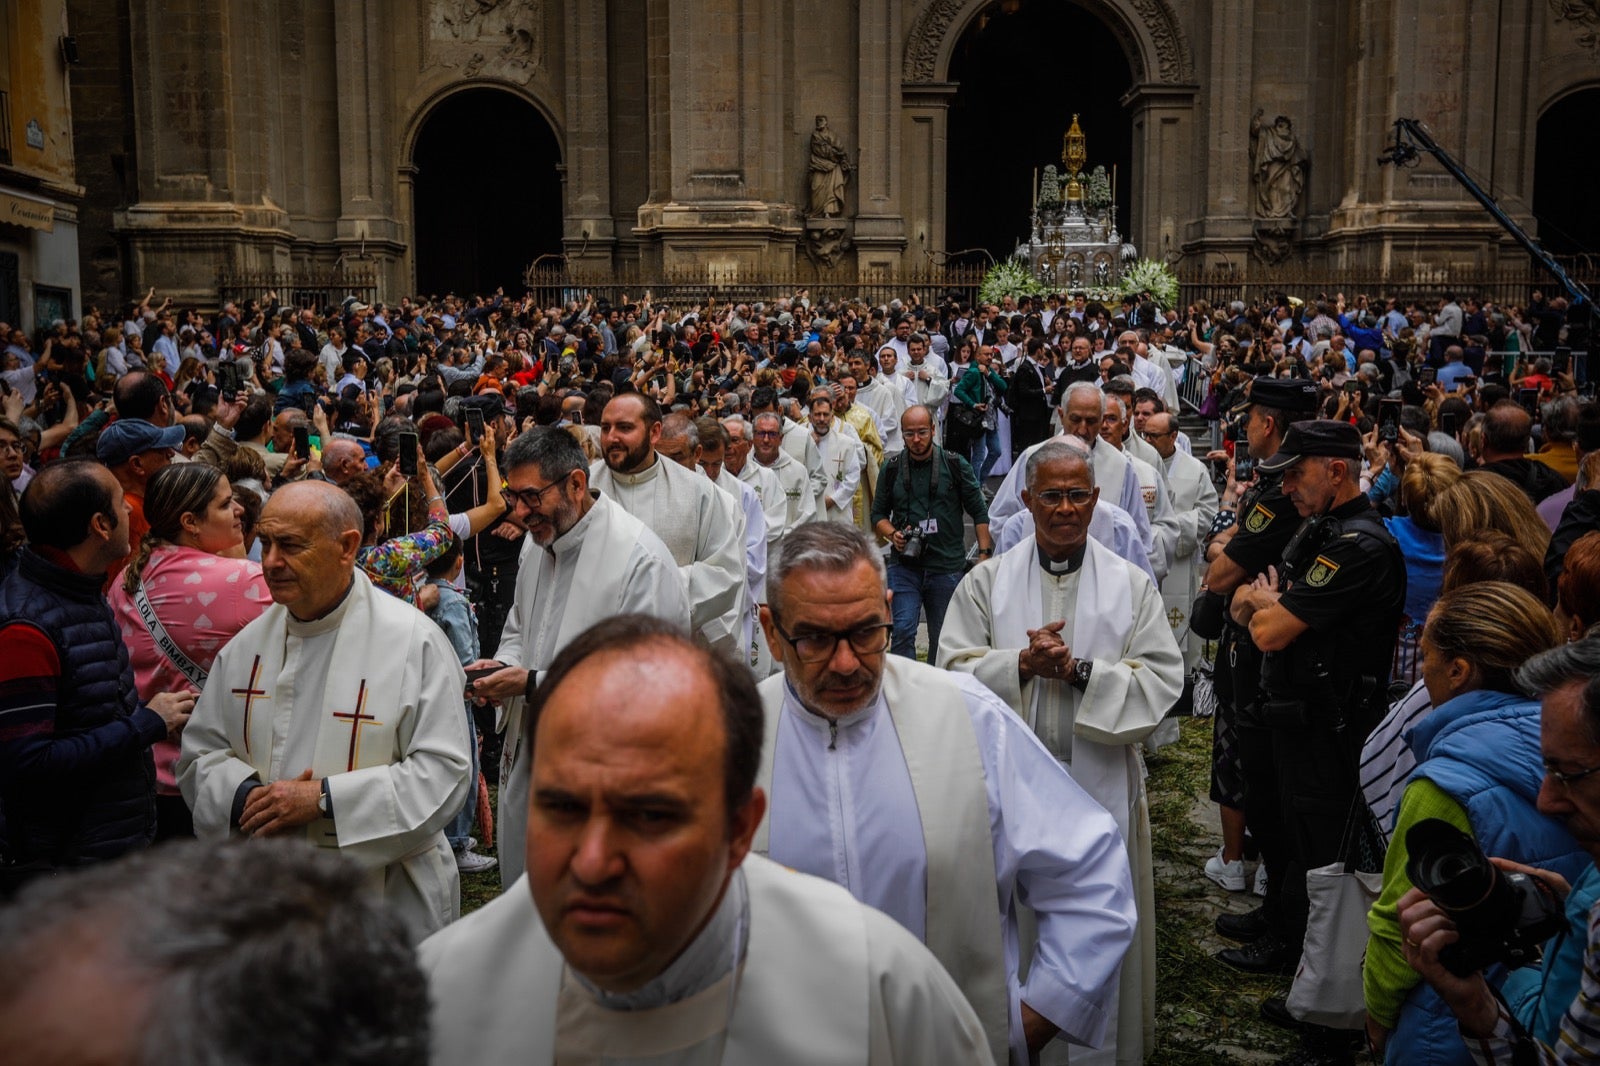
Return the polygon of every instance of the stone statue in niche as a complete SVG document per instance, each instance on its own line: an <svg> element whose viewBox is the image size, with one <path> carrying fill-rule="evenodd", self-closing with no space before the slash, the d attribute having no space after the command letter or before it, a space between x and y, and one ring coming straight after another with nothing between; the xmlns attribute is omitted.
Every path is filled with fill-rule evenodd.
<svg viewBox="0 0 1600 1066"><path fill-rule="evenodd" d="M1266 219L1287 219L1296 217L1305 182L1308 158L1290 119L1282 115L1277 116L1270 125L1263 121L1264 109L1257 108L1251 123L1251 149L1250 154L1257 216Z"/></svg>
<svg viewBox="0 0 1600 1066"><path fill-rule="evenodd" d="M1287 258L1296 234L1301 200L1304 190L1309 160L1290 119L1280 114L1269 124L1264 121L1264 109L1258 108L1251 121L1250 161L1255 220L1253 226L1262 258L1271 264Z"/></svg>
<svg viewBox="0 0 1600 1066"><path fill-rule="evenodd" d="M817 115L815 121L815 127L810 139L810 151L808 167L809 185L808 218L838 218L844 214L844 195L849 173L852 168L847 154L836 136L829 127L827 115Z"/></svg>

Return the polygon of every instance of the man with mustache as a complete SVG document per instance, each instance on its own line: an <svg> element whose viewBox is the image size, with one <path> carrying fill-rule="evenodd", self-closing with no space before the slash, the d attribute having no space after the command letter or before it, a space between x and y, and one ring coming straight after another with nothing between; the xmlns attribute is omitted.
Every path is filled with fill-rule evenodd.
<svg viewBox="0 0 1600 1066"><path fill-rule="evenodd" d="M425 943L420 959L433 987L434 1063L717 1063L991 1063L981 1027L953 982L916 938L835 886L748 854L767 799L755 783L763 739L759 696L747 667L690 641L668 622L627 614L596 625L568 645L529 703L532 786L526 877L495 901Z"/></svg>
<svg viewBox="0 0 1600 1066"><path fill-rule="evenodd" d="M636 612L651 614L689 631L690 610L680 571L658 536L608 497L590 494L588 461L574 437L564 429L539 428L519 436L506 450L507 484L504 495L515 519L527 529L518 566L515 599L494 656L472 663L468 670L494 669L468 686L472 696L498 704L497 727L504 736L498 810L500 871L503 886L508 887L522 875L531 752L524 719L525 700L568 642L594 623L617 614Z"/></svg>
<svg viewBox="0 0 1600 1066"><path fill-rule="evenodd" d="M767 735L759 781L769 794L770 814L755 835L755 850L795 869L836 880L858 899L890 915L928 945L976 1009L995 1061L1026 1065L1048 1043L1096 1046L1108 1035L1119 966L1133 935L1135 915L1127 855L1111 818L1074 782L1016 714L977 680L888 653L892 624L882 556L866 534L842 523L810 523L787 535L772 566L762 620L769 646L784 670L761 684ZM1021 900L1036 918L1038 947L1025 983L1019 979Z"/></svg>

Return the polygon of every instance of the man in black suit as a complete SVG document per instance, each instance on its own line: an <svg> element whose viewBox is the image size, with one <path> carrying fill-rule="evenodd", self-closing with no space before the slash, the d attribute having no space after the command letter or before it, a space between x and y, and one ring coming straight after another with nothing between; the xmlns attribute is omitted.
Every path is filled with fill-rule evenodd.
<svg viewBox="0 0 1600 1066"><path fill-rule="evenodd" d="M1007 397L1011 412L1012 431L1011 442L1013 460L1024 450L1048 437L1052 402L1055 386L1055 369L1050 364L1049 350L1041 338L1030 337L1026 343L1026 355L1015 364Z"/></svg>

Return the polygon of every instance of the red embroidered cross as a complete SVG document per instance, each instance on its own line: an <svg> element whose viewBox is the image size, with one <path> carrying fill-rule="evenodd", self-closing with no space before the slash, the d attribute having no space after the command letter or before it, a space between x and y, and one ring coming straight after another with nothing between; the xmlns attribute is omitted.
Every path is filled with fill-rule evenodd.
<svg viewBox="0 0 1600 1066"><path fill-rule="evenodd" d="M366 695L366 680L362 679L359 687L357 706L354 712L334 712L333 717L351 722L351 735L347 771L354 771L359 745L359 730L362 725L369 724L382 725L374 716L363 714Z"/></svg>
<svg viewBox="0 0 1600 1066"><path fill-rule="evenodd" d="M250 753L250 721L253 703L256 697L269 698L265 690L256 687L259 677L261 658L257 655L254 660L247 689L234 688L230 691L234 696L244 696L243 725L245 752Z"/></svg>

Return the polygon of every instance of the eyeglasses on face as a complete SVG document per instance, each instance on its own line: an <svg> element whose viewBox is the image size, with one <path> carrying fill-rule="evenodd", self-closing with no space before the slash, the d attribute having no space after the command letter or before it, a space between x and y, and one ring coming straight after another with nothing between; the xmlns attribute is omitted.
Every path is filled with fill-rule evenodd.
<svg viewBox="0 0 1600 1066"><path fill-rule="evenodd" d="M1589 767L1574 771L1568 772L1556 769L1549 761L1544 761L1543 766L1545 774L1560 785L1569 789L1578 782L1592 775L1600 772L1600 766Z"/></svg>
<svg viewBox="0 0 1600 1066"><path fill-rule="evenodd" d="M1048 489L1032 494L1032 498L1048 508L1054 509L1060 507L1065 502L1069 502L1074 506L1083 506L1089 503L1094 495L1094 490L1079 488L1064 490Z"/></svg>
<svg viewBox="0 0 1600 1066"><path fill-rule="evenodd" d="M850 630L828 631L811 631L793 636L774 622L777 631L794 649L800 662L813 664L827 662L832 658L841 640L848 641L853 652L859 656L881 655L888 650L893 626L893 622L870 623Z"/></svg>
<svg viewBox="0 0 1600 1066"><path fill-rule="evenodd" d="M520 503L525 507L531 510L536 509L541 505L543 494L558 487L565 482L555 482L540 488L531 488L519 490L507 486L502 491L505 498Z"/></svg>

